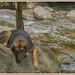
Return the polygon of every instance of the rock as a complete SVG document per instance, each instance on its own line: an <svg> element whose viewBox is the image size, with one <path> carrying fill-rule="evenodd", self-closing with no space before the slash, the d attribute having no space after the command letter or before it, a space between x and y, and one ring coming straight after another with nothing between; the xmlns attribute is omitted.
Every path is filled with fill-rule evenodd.
<svg viewBox="0 0 75 75"><path fill-rule="evenodd" d="M26 57L25 58L21 63L16 63L16 61L14 53L8 48L7 48L1 44L0 45L0 73L55 73L59 72L59 69L55 62L51 59L47 58L42 51L42 50L37 47L38 51L37 52L38 61L39 65L39 69L37 70L36 71L33 65L32 54L33 53L28 54L30 55Z"/></svg>
<svg viewBox="0 0 75 75"><path fill-rule="evenodd" d="M0 73L5 72L7 72L9 70L9 66L11 66L11 65L12 61L11 63L12 59L11 59L13 55L13 54L9 49L0 44Z"/></svg>
<svg viewBox="0 0 75 75"><path fill-rule="evenodd" d="M35 17L40 20L53 19L53 17L50 13L50 12L46 10L42 7L41 6L37 6L33 11Z"/></svg>
<svg viewBox="0 0 75 75"><path fill-rule="evenodd" d="M55 12L54 9L51 8L47 6L44 6L42 7L50 12Z"/></svg>
<svg viewBox="0 0 75 75"><path fill-rule="evenodd" d="M67 17L74 17L75 19L75 10L72 10L68 12Z"/></svg>

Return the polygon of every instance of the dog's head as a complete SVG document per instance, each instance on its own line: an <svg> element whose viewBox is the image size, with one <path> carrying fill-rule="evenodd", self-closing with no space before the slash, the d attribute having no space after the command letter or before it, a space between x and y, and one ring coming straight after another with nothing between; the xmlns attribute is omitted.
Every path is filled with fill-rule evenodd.
<svg viewBox="0 0 75 75"><path fill-rule="evenodd" d="M26 41L22 40L17 40L16 42L15 40L11 46L11 50L15 53L17 61L19 61L23 60L24 57L28 55L30 47L29 49L29 45Z"/></svg>

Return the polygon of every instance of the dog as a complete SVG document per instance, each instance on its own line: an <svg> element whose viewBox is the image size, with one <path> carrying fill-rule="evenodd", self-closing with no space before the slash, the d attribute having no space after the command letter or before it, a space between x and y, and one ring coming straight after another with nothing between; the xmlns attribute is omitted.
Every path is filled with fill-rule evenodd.
<svg viewBox="0 0 75 75"><path fill-rule="evenodd" d="M37 56L37 49L35 45L33 43L31 39L31 38L27 32L19 29L15 30L11 30L3 31L0 33L0 43L1 43L5 46L11 49L14 53L16 57L16 59L19 63L20 62L25 58L23 57L26 57L30 51L31 52L33 53L33 61L35 69L38 69L38 65Z"/></svg>

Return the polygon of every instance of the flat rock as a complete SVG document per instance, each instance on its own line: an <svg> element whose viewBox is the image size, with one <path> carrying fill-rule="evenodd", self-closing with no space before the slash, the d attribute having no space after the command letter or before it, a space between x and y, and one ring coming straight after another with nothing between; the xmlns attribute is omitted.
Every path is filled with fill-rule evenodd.
<svg viewBox="0 0 75 75"><path fill-rule="evenodd" d="M44 6L42 7L50 12L55 12L53 8L52 10L52 8L47 6Z"/></svg>
<svg viewBox="0 0 75 75"><path fill-rule="evenodd" d="M44 55L44 54L41 49L37 47L38 51L37 52L38 61L39 65L38 71L37 69L36 71L33 64L32 53L28 54L30 55L26 57L25 58L21 63L16 63L16 61L14 53L8 48L7 48L1 44L0 45L0 73L58 73L60 71L59 68L55 62L51 59Z"/></svg>

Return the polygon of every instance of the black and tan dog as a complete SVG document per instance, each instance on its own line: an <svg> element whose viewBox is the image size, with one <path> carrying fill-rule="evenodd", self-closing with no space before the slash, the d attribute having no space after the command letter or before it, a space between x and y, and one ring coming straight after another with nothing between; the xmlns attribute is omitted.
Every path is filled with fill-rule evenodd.
<svg viewBox="0 0 75 75"><path fill-rule="evenodd" d="M32 52L33 53L33 57L34 65L35 69L38 69L38 65L37 56L37 49L35 45L33 44L31 39L27 32L26 32L22 30L10 30L12 31L8 30L10 31L4 31L0 33L0 43L1 43L7 47L8 47L15 53L17 61L20 61L25 57L23 56L27 56L29 52Z"/></svg>

